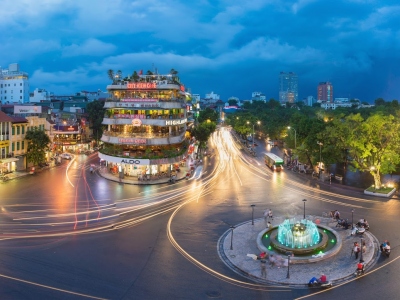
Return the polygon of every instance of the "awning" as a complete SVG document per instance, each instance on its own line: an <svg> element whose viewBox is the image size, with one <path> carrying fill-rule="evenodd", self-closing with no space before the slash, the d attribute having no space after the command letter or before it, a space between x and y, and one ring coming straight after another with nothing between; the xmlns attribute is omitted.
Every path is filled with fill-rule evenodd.
<svg viewBox="0 0 400 300"><path fill-rule="evenodd" d="M2 159L1 158L0 163L4 163L2 164L6 163L15 162L19 160L18 158L4 158L6 159Z"/></svg>

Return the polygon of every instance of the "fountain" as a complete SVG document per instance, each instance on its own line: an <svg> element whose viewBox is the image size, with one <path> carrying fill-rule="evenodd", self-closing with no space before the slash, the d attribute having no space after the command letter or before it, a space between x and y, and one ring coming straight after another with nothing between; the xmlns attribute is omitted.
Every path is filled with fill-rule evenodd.
<svg viewBox="0 0 400 300"><path fill-rule="evenodd" d="M320 235L317 228L316 224L309 220L304 219L300 221L296 221L295 219L286 219L283 223L278 226L278 234L277 238L279 242L287 247L294 248L306 248L311 247L319 243L320 239Z"/></svg>
<svg viewBox="0 0 400 300"><path fill-rule="evenodd" d="M333 244L335 244L336 238L332 238L333 234L327 231L327 229L317 225L313 222L311 220L303 219L299 221L294 218L290 219L287 219L279 225L267 231L265 235L268 236L270 247L277 251L285 254L288 253L292 253L298 256L304 256L321 253L321 250L325 250L327 247L330 239Z"/></svg>

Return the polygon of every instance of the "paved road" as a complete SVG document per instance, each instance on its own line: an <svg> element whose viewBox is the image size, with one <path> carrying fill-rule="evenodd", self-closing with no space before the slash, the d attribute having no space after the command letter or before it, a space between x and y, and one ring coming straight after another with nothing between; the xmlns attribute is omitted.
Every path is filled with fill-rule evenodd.
<svg viewBox="0 0 400 300"><path fill-rule="evenodd" d="M307 198L307 213L316 215L335 208L339 209L344 217L351 218L351 209L355 209L354 218L368 218L373 233L379 238L392 240L393 252L390 260L378 261L376 272L343 286L332 289L313 298L336 299L355 299L370 299L375 296L382 298L394 298L400 291L397 283L398 257L398 201L364 196L357 191L346 191L346 196L339 194L341 190L332 185L325 187L322 183L305 176L286 172L274 175L262 164L262 152L270 150L261 141L257 157L251 157L234 147L229 132L215 133L211 146L214 154L204 161L202 178L158 187L130 186L108 181L89 172L86 165L97 157L79 156L68 169L66 165L0 185L2 212L0 216L3 238L0 242L0 293L2 299L88 299L92 298L123 299L292 299L315 292L315 290L260 286L234 273L219 258L217 251L218 238L233 224L239 224L252 218L250 204L255 204L255 218L261 217L264 209L271 208L275 215L302 214L303 208L302 199ZM84 234L86 228L94 229L96 233ZM18 238L23 236L38 236L34 238Z"/></svg>

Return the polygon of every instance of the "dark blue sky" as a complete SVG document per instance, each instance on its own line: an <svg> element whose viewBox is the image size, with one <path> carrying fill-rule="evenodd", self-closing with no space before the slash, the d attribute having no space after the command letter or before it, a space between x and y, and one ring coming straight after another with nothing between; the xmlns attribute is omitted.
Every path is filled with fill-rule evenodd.
<svg viewBox="0 0 400 300"><path fill-rule="evenodd" d="M400 3L396 1L362 0L298 0L254 0L250 1L164 0L133 1L129 0L77 0L2 0L0 14L0 66L7 68L10 63L19 62L21 70L29 73L31 88L44 88L57 94L69 94L83 90L105 90L108 83L107 69L121 70L124 75L132 74L133 70L156 70L160 73L168 73L171 68L177 70L182 81L193 92L202 96L213 91L226 100L232 96L248 100L254 90L262 92L269 98L278 98L278 76L280 71L297 73L299 78L299 99L312 95L316 97L317 84L322 81L331 81L334 87L334 96L356 98L370 103L380 96L389 101L400 98Z"/></svg>

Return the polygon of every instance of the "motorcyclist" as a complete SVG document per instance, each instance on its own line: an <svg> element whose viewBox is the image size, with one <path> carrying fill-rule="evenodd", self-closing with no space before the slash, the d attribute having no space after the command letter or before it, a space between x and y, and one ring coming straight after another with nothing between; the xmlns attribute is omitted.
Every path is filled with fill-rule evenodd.
<svg viewBox="0 0 400 300"><path fill-rule="evenodd" d="M365 270L365 267L364 262L365 261L361 260L357 263L357 267L356 272L359 272L363 274Z"/></svg>
<svg viewBox="0 0 400 300"><path fill-rule="evenodd" d="M380 245L380 251L383 252L386 248L387 250L387 245L388 241L387 240L383 240L385 241ZM390 250L390 243L389 245L389 252Z"/></svg>
<svg viewBox="0 0 400 300"><path fill-rule="evenodd" d="M322 284L327 282L327 276L326 275L322 273L320 278L318 280L319 283Z"/></svg>

